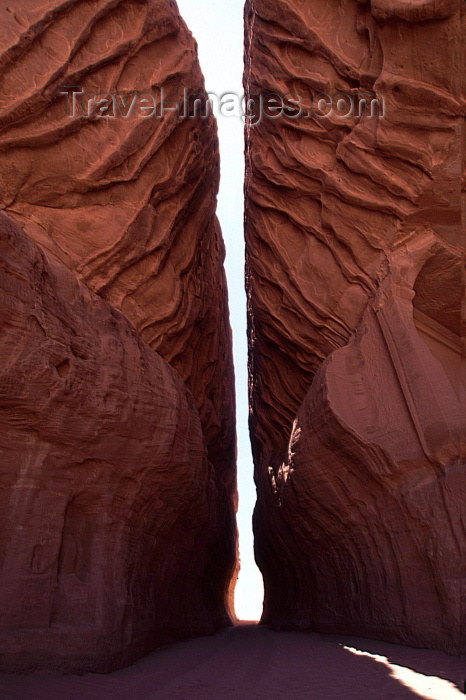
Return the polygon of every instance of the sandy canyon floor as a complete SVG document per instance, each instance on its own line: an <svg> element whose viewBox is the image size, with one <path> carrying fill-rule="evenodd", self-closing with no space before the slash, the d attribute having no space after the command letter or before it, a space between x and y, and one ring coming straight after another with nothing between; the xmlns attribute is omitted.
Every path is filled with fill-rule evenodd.
<svg viewBox="0 0 466 700"><path fill-rule="evenodd" d="M466 672L466 657L451 657L440 652L410 648L366 639L291 632L276 632L254 624L241 624L210 637L192 639L162 649L142 659L130 667L108 675L65 676L38 674L19 676L0 674L0 700L259 700L356 699L399 700L421 698L444 700L464 697L462 690Z"/></svg>

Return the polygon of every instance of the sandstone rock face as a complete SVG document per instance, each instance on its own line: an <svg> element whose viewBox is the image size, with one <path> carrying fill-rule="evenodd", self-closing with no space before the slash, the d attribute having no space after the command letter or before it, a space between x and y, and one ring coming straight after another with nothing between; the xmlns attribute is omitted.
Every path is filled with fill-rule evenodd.
<svg viewBox="0 0 466 700"><path fill-rule="evenodd" d="M145 341L176 369L191 390L199 410L211 460L232 491L235 444L233 378L225 280L222 266L224 249L215 211L219 164L215 119L180 118L181 111L169 109L182 101L184 87L190 94L205 93L193 38L179 16L175 2L167 0L107 0L66 2L25 0L17 10L2 3L0 25L0 205L23 226L27 233L130 320ZM141 110L139 101L132 103L136 95L156 96L157 112ZM163 119L159 106L162 97L164 106Z"/></svg>
<svg viewBox="0 0 466 700"><path fill-rule="evenodd" d="M209 632L228 622L229 588L236 562L236 499L233 371L221 232L215 215L219 170L216 128L213 118L185 118L176 110L142 116L152 94L172 107L183 87L195 94L205 91L193 40L172 0L25 1L20 6L0 4L0 206L9 216L2 215L0 369L1 518L2 522L0 644L3 669L40 667L104 671L126 663L159 643L185 635ZM74 115L69 89L86 93L76 98Z"/></svg>
<svg viewBox="0 0 466 700"><path fill-rule="evenodd" d="M287 627L356 633L456 652L466 649L466 470L464 440L464 378L461 374L464 329L461 318L464 289L461 184L464 95L464 2L302 2L298 0L256 0L246 3L246 92L251 96L273 92L301 98L305 115L267 119L247 128L246 221L252 432L258 499L255 515L256 556L265 578L264 622ZM378 97L380 112L319 114L312 108L314 95L346 95L346 105L363 93Z"/></svg>
<svg viewBox="0 0 466 700"><path fill-rule="evenodd" d="M127 662L155 644L188 633L211 631L226 620L210 590L208 579L218 524L212 518L217 496L212 466L208 461L197 409L176 372L154 351L145 345L125 318L84 287L65 267L50 259L2 213L1 218L1 315L0 428L2 457L0 470L1 536L0 641L3 667L56 666L70 669L104 669Z"/></svg>

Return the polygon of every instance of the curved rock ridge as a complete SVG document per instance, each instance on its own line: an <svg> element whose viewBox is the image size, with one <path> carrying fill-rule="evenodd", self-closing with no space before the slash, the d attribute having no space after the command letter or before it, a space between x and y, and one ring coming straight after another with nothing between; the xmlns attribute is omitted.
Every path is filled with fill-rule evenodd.
<svg viewBox="0 0 466 700"><path fill-rule="evenodd" d="M215 547L222 521L216 514L218 497L215 474L207 457L199 415L192 398L176 372L158 354L143 343L127 319L82 285L65 267L48 256L2 213L0 217L0 356L0 503L0 663L4 670L27 670L45 667L76 671L106 671L130 662L158 644L183 636L210 632L229 622L221 594L222 578L218 579Z"/></svg>
<svg viewBox="0 0 466 700"><path fill-rule="evenodd" d="M464 213L461 196L465 98L463 41L465 16L463 2L336 1L250 0L245 7L245 90L251 98L272 93L300 99L304 114L263 119L246 127L246 230L251 429L258 497L255 515L256 556L265 578L264 622L281 626L356 633L458 652L466 648L466 566L464 408L464 319ZM355 108L339 114L335 98L331 114L320 115L315 108L317 94L344 97ZM360 98L369 95L378 101L378 110L357 113Z"/></svg>
<svg viewBox="0 0 466 700"><path fill-rule="evenodd" d="M50 251L92 289L128 318L144 340L177 370L195 397L211 461L217 470L227 502L235 488L234 386L226 286L223 269L224 247L215 213L219 174L219 152L214 118L179 118L185 112L169 108L181 103L185 87L189 95L205 94L195 43L172 0L44 0L25 0L20 7L3 3L0 9L0 204L43 249ZM133 102L135 95L146 95L146 108L155 93L157 109L154 115ZM230 535L234 529L232 508L227 504L223 507ZM234 548L227 554L231 566ZM163 119L159 107L163 93Z"/></svg>

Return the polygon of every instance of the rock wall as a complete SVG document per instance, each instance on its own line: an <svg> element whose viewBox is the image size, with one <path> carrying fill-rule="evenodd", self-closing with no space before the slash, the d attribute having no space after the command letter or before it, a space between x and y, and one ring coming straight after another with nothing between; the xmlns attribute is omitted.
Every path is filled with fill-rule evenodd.
<svg viewBox="0 0 466 700"><path fill-rule="evenodd" d="M214 212L220 171L215 119L194 114L189 100L184 117L183 88L195 95L205 94L194 41L172 0L75 0L71 2L26 0L17 7L3 3L0 9L0 206L27 236L22 242L24 270L11 245L2 244L6 294L1 305L10 320L0 338L12 359L2 366L4 426L1 439L9 457L3 461L4 535L11 544L3 551L1 643L5 668L56 665L63 668L107 670L174 636L210 631L229 621L230 585L236 564L234 383L221 232ZM45 288L35 272L35 260L40 269L51 265L53 281ZM28 535L22 549L14 544L25 528ZM12 268L21 285L9 287ZM45 319L36 323L37 308ZM145 109L154 100L155 112Z"/></svg>
<svg viewBox="0 0 466 700"><path fill-rule="evenodd" d="M204 85L193 38L179 16L175 3L167 0L74 2L47 1L38 8L35 0L27 0L17 10L1 7L0 206L10 213L43 248L50 251L89 286L129 319L146 343L159 352L179 373L192 391L199 409L211 459L231 483L235 448L233 380L225 280L222 266L224 251L215 211L219 174L219 158L215 119L180 118L180 112L168 108L182 102L183 91L204 94ZM135 93L163 99L165 112L142 111L137 101L131 109Z"/></svg>
<svg viewBox="0 0 466 700"><path fill-rule="evenodd" d="M255 515L256 557L266 580L263 621L278 626L354 633L456 652L466 648L466 471L464 436L463 334L465 215L461 197L462 154L464 146L464 2L418 3L336 1L305 3L295 0L256 0L245 3L245 90L251 98L274 93L300 100L304 112L290 111L275 119L265 116L246 127L246 228L249 316L251 428L258 498ZM329 102L320 111L318 94ZM366 114L359 104L366 95Z"/></svg>
<svg viewBox="0 0 466 700"><path fill-rule="evenodd" d="M177 373L154 351L146 346L126 319L77 281L65 267L49 258L2 213L0 221L1 358L0 383L1 487L1 537L0 642L3 668L56 667L74 670L104 670L126 663L155 644L189 633L209 632L226 621L205 583L212 555L209 549L218 534L210 510L216 500L215 479L207 457L197 408Z"/></svg>

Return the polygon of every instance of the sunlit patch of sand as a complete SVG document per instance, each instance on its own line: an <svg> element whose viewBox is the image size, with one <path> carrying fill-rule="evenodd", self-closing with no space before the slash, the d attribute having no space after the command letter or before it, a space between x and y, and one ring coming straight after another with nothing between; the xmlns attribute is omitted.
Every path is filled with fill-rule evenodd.
<svg viewBox="0 0 466 700"><path fill-rule="evenodd" d="M375 661L384 665L388 668L392 677L408 688L427 700L452 700L464 697L464 694L452 683L436 676L427 676L408 668L390 662L386 656L374 654L351 647L343 645L344 649L356 655L369 657Z"/></svg>

